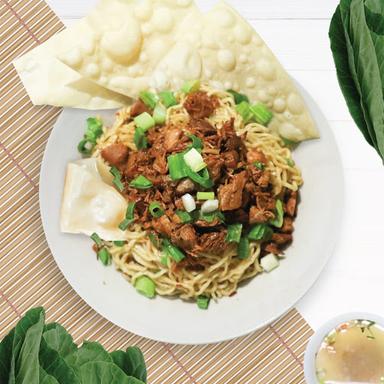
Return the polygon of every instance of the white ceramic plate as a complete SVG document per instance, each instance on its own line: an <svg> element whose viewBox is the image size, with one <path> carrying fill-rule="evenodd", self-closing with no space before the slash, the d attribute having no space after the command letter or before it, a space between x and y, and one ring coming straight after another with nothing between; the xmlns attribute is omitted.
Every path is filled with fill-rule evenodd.
<svg viewBox="0 0 384 384"><path fill-rule="evenodd" d="M160 297L150 300L136 293L135 289L112 267L105 268L96 259L91 247L92 241L85 236L60 233L59 226L60 207L66 166L68 162L80 158L76 148L84 132L86 118L92 115L91 111L65 109L55 124L47 145L41 170L40 185L40 204L43 224L49 246L60 269L73 288L89 305L106 318L121 327L144 337L171 343L194 344L217 342L244 335L266 325L285 313L306 293L318 277L332 252L339 233L343 203L343 178L341 162L334 137L325 118L311 97L300 87L320 131L321 139L303 143L294 151L294 158L302 170L305 183L301 191L301 201L295 226L294 243L286 252L286 259L282 261L280 267L271 273L259 275L240 288L235 296L211 303L208 311L199 310L196 305L179 300ZM107 121L113 121L113 113L100 111L100 115Z"/></svg>

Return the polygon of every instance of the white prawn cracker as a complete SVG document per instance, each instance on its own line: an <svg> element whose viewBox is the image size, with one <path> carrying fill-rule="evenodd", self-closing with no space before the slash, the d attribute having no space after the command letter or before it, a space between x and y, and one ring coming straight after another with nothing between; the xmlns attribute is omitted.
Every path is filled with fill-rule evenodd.
<svg viewBox="0 0 384 384"><path fill-rule="evenodd" d="M71 47L64 53L59 55L59 59L85 77L113 91L136 98L141 91L150 87L150 79L154 69L163 56L167 54L174 44L174 39L177 34L177 29L184 17L191 13L196 7L191 0L145 0L141 1L115 0L102 0L85 20L89 28L88 32L71 40Z"/></svg>
<svg viewBox="0 0 384 384"><path fill-rule="evenodd" d="M302 97L291 79L272 52L250 25L234 10L227 4L221 2L205 15L194 13L185 19L180 27L176 44L159 65L152 77L152 85L157 88L179 88L182 81L199 78L207 82L213 87L223 89L233 89L249 96L252 102L260 102L266 105L273 111L274 117L269 126L273 130L285 138L294 141L300 141L308 139L317 138L318 134L314 122Z"/></svg>
<svg viewBox="0 0 384 384"><path fill-rule="evenodd" d="M81 21L74 26L55 35L47 41L16 60L13 63L29 96L34 105L42 105L46 104L63 107L71 107L89 109L95 110L100 109L112 109L119 108L129 102L128 98L106 89L88 80L83 78L76 72L58 60L56 56L69 40L70 36L81 35L86 27Z"/></svg>

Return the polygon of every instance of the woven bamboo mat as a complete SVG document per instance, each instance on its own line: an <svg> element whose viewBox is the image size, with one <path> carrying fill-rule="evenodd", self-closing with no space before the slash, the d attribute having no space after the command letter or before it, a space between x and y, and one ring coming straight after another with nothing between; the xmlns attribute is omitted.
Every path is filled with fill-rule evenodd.
<svg viewBox="0 0 384 384"><path fill-rule="evenodd" d="M142 338L123 330L109 322L92 310L71 288L60 273L48 248L41 225L38 201L38 185L40 164L47 139L60 110L52 107L33 107L23 88L11 63L13 59L49 38L53 34L62 29L63 25L45 3L39 0L0 0L0 339L30 307L41 305L46 308L49 321L60 321L74 337L77 342L84 340L97 340L110 350L137 344L144 352L149 372L149 383L222 384L272 383L281 384L304 383L303 372L303 351L312 331L297 311L293 310L267 328L244 337L220 344L201 346L184 346L161 343Z"/></svg>

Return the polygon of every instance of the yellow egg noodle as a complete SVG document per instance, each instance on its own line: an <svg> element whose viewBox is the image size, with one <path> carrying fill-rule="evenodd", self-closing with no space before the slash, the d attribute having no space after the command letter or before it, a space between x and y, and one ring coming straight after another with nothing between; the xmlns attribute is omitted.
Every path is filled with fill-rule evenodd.
<svg viewBox="0 0 384 384"><path fill-rule="evenodd" d="M153 246L146 233L139 224L134 224L127 233L127 243L121 247L115 245L111 242L107 242L108 249L111 254L116 268L133 284L141 276L145 275L151 278L156 284L156 292L160 295L174 295L184 299L191 299L203 294L215 299L234 294L238 287L239 283L256 275L262 271L259 261L261 248L259 242L251 242L250 257L244 260L237 259L237 249L235 245L230 245L222 255L201 254L198 258L204 258L204 265L208 265L203 272L189 271L183 268L171 268L172 261L168 260L168 267L160 263L162 252ZM211 95L216 95L219 101L219 106L208 120L214 126L218 129L233 117L235 129L239 135L245 135L245 143L248 148L256 148L264 153L268 161L266 168L271 174L275 195L279 195L284 187L296 191L303 182L300 170L294 165L290 149L284 146L282 139L269 131L269 129L256 123L244 124L242 117L237 113L233 97L227 92L215 90L204 85L201 89ZM99 140L93 155L99 158L101 149L113 143L118 142L125 143L131 150L136 150L133 139L135 126L133 122L125 123L128 119L130 106L118 112L115 124L110 129L104 128L104 134ZM189 120L189 116L183 105L185 96L181 94L176 94L179 104L168 109L166 124L181 125Z"/></svg>

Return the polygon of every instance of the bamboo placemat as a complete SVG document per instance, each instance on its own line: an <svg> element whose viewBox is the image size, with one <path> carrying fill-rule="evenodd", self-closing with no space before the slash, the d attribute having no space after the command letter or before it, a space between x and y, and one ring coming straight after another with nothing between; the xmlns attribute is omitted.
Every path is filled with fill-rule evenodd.
<svg viewBox="0 0 384 384"><path fill-rule="evenodd" d="M78 342L85 340L97 340L110 350L136 344L144 351L149 373L149 383L220 384L274 383L279 384L304 383L303 372L303 352L312 330L296 310L292 310L282 318L266 328L244 337L220 344L201 346L184 346L161 343L142 338L123 330L109 322L95 312L74 292L59 271L48 248L41 224L38 203L39 173L42 156L49 134L60 112L59 108L47 107L33 107L11 63L14 59L47 39L53 34L63 28L63 24L42 0L0 0L0 313L0 339L4 336L8 331L29 308L40 305L46 308L49 321L57 321L63 324Z"/></svg>

